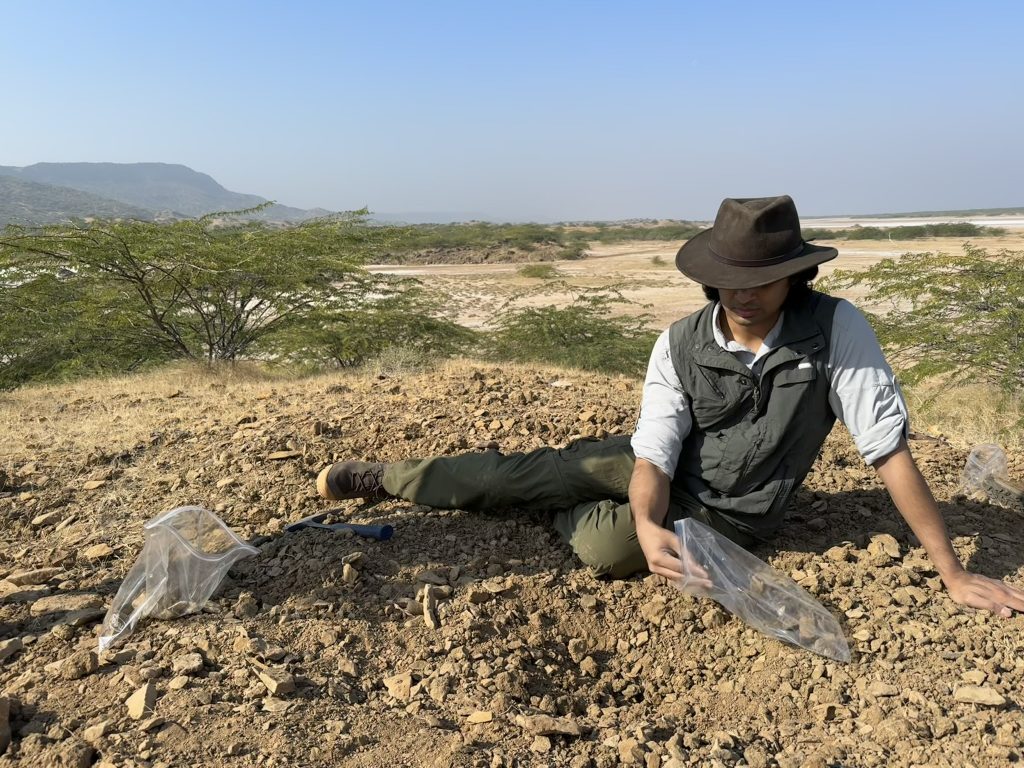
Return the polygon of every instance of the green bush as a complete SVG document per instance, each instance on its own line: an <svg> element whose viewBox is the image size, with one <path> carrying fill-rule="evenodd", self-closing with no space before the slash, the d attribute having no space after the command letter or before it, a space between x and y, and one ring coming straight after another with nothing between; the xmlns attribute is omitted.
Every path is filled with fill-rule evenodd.
<svg viewBox="0 0 1024 768"><path fill-rule="evenodd" d="M910 384L941 373L950 384L968 382L996 384L1009 393L1024 390L1024 251L1002 250L994 254L966 244L960 254L908 253L897 259L886 259L862 271L836 271L817 283L822 290L833 291L866 285L877 312L868 315L893 365Z"/></svg>
<svg viewBox="0 0 1024 768"><path fill-rule="evenodd" d="M362 211L285 228L253 223L214 227L208 217L165 224L135 221L25 229L9 227L0 236L0 386L8 389L25 381L129 370L174 359L205 361L259 359L355 364L394 343L444 354L472 341L472 334L456 325L415 281L370 274L362 264L389 245L390 230L365 225Z"/></svg>
<svg viewBox="0 0 1024 768"><path fill-rule="evenodd" d="M558 276L558 271L555 266L549 263L531 263L522 265L517 269L517 273L521 276L529 278L546 279L552 279Z"/></svg>
<svg viewBox="0 0 1024 768"><path fill-rule="evenodd" d="M922 225L888 227L866 226L856 225L847 229L821 229L811 228L803 230L804 239L843 240L911 240L944 237L961 237L965 238L985 236L998 236L1006 234L1006 230L1001 228L983 227L964 222L951 222Z"/></svg>
<svg viewBox="0 0 1024 768"><path fill-rule="evenodd" d="M483 341L487 354L494 359L527 362L540 362L569 367L640 376L646 367L649 354L657 335L646 327L651 317L645 314L614 316L610 311L615 304L632 304L612 289L590 289L576 295L571 304L565 307L548 306L507 309L497 318L495 330Z"/></svg>

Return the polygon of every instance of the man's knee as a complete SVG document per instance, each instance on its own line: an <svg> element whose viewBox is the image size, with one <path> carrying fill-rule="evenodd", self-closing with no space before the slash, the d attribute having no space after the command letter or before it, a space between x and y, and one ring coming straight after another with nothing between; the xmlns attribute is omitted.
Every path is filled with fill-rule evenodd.
<svg viewBox="0 0 1024 768"><path fill-rule="evenodd" d="M641 549L634 536L616 535L596 530L578 531L572 542L574 552L582 562L592 568L596 575L623 578L632 574L647 570L646 560Z"/></svg>

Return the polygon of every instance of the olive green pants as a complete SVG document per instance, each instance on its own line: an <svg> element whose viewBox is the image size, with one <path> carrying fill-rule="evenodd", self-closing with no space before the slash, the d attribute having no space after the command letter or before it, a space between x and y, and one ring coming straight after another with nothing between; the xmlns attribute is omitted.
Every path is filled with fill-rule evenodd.
<svg viewBox="0 0 1024 768"><path fill-rule="evenodd" d="M646 569L646 560L638 543L633 518L627 499L634 458L628 436L579 440L562 449L543 448L527 453L502 454L492 451L402 461L389 465L383 477L384 490L395 496L430 507L473 511L528 508L554 512L553 526L581 560L600 574L619 578ZM671 529L675 521L689 516L700 520L745 547L752 542L751 537L689 495L673 486L665 526Z"/></svg>

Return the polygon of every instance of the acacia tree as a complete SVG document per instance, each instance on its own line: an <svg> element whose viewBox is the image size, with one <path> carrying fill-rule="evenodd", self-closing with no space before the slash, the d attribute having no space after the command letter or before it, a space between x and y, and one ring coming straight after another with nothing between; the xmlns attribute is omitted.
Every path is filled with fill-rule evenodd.
<svg viewBox="0 0 1024 768"><path fill-rule="evenodd" d="M360 312L370 312L381 295L377 288L383 279L365 271L364 262L387 244L389 229L365 225L365 210L288 227L275 227L259 223L216 225L213 216L164 224L133 221L28 229L8 228L0 238L0 361L5 362L0 385L79 368L125 370L143 363L178 358L213 361L280 353L274 341L302 329L332 328L357 321ZM310 357L330 358L329 353L305 347Z"/></svg>
<svg viewBox="0 0 1024 768"><path fill-rule="evenodd" d="M886 259L862 271L837 270L818 284L826 291L865 285L876 311L868 314L893 366L911 383L939 374L948 375L950 383L985 381L998 385L1006 391L1020 391L1024 382L1024 252L1003 250L990 254L984 249L965 244L960 254L908 253L897 259Z"/></svg>

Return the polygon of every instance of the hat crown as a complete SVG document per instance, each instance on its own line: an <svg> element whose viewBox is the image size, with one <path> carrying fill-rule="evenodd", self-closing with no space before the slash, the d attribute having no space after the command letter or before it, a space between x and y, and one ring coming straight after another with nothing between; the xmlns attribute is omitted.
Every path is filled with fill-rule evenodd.
<svg viewBox="0 0 1024 768"><path fill-rule="evenodd" d="M797 210L791 196L784 195L779 197L724 199L720 207L710 234L709 248L718 261L731 266L752 266L776 264L799 255L804 247Z"/></svg>

